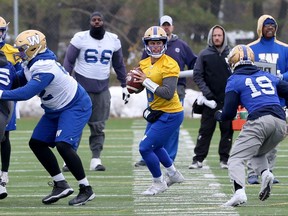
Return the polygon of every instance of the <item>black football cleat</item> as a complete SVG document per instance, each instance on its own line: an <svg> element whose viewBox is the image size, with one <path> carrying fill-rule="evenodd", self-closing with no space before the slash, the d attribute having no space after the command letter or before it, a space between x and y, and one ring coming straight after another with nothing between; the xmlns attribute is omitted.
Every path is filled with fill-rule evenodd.
<svg viewBox="0 0 288 216"><path fill-rule="evenodd" d="M89 201L93 200L95 197L95 195L93 191L91 186L86 186L82 184L80 184L79 187L79 193L76 197L69 201L69 205L76 206L84 205Z"/></svg>
<svg viewBox="0 0 288 216"><path fill-rule="evenodd" d="M53 189L52 190L51 194L50 194L42 199L42 203L47 204L51 204L56 202L60 199L64 198L72 194L74 191L68 184L65 180L61 180L63 181L57 181L59 182L54 181Z"/></svg>

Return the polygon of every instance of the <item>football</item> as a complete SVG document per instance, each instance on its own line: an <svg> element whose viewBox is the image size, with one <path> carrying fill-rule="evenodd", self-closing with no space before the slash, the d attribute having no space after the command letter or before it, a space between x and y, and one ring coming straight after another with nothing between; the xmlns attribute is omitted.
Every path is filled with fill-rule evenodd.
<svg viewBox="0 0 288 216"><path fill-rule="evenodd" d="M127 73L126 79L126 83L127 89L130 94L136 93L140 93L144 88L145 87L141 84L143 83L136 83L135 80L137 80L135 76L134 75L140 72L137 72L141 70L140 68L135 68L131 70Z"/></svg>

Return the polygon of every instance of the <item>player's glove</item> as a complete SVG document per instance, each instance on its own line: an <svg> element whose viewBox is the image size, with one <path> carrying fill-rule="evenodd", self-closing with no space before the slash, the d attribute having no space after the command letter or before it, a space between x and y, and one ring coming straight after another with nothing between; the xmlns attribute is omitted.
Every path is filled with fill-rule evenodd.
<svg viewBox="0 0 288 216"><path fill-rule="evenodd" d="M122 88L122 99L124 102L124 104L127 104L129 102L130 96L129 91L128 93L127 87L123 87L125 88Z"/></svg>
<svg viewBox="0 0 288 216"><path fill-rule="evenodd" d="M222 121L221 116L222 118L222 110L217 110L214 115L214 119L217 121L221 122Z"/></svg>
<svg viewBox="0 0 288 216"><path fill-rule="evenodd" d="M283 74L280 74L282 73L278 70L277 69L276 76L281 80L283 80Z"/></svg>

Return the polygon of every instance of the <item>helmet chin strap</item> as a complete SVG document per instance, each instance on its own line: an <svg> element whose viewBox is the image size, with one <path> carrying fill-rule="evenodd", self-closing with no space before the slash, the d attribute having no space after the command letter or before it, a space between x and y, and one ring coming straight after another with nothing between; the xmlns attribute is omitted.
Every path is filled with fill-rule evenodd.
<svg viewBox="0 0 288 216"><path fill-rule="evenodd" d="M151 54L151 57L156 58L160 58L164 53L160 54Z"/></svg>

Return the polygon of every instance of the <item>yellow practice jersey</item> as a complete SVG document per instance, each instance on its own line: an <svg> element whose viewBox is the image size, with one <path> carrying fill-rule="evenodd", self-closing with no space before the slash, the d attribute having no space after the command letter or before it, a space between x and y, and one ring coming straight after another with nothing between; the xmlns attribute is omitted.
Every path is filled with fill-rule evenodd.
<svg viewBox="0 0 288 216"><path fill-rule="evenodd" d="M163 84L163 79L169 77L179 77L180 69L177 62L172 58L167 55L164 54L153 65L151 63L151 58L149 57L140 61L140 67L147 77L160 86L164 85ZM177 89L176 89L173 97L171 100L167 100L158 96L157 95L152 93L151 91L147 90L147 97L149 105L153 110L161 110L168 113L172 113L179 112L183 110L183 107L181 103L177 93Z"/></svg>
<svg viewBox="0 0 288 216"><path fill-rule="evenodd" d="M16 61L14 57L16 53L19 53L18 49L17 49L11 45L6 43L5 44L0 50L3 51L8 61L9 61L14 65L19 62L20 62L21 59L20 58L17 60Z"/></svg>

